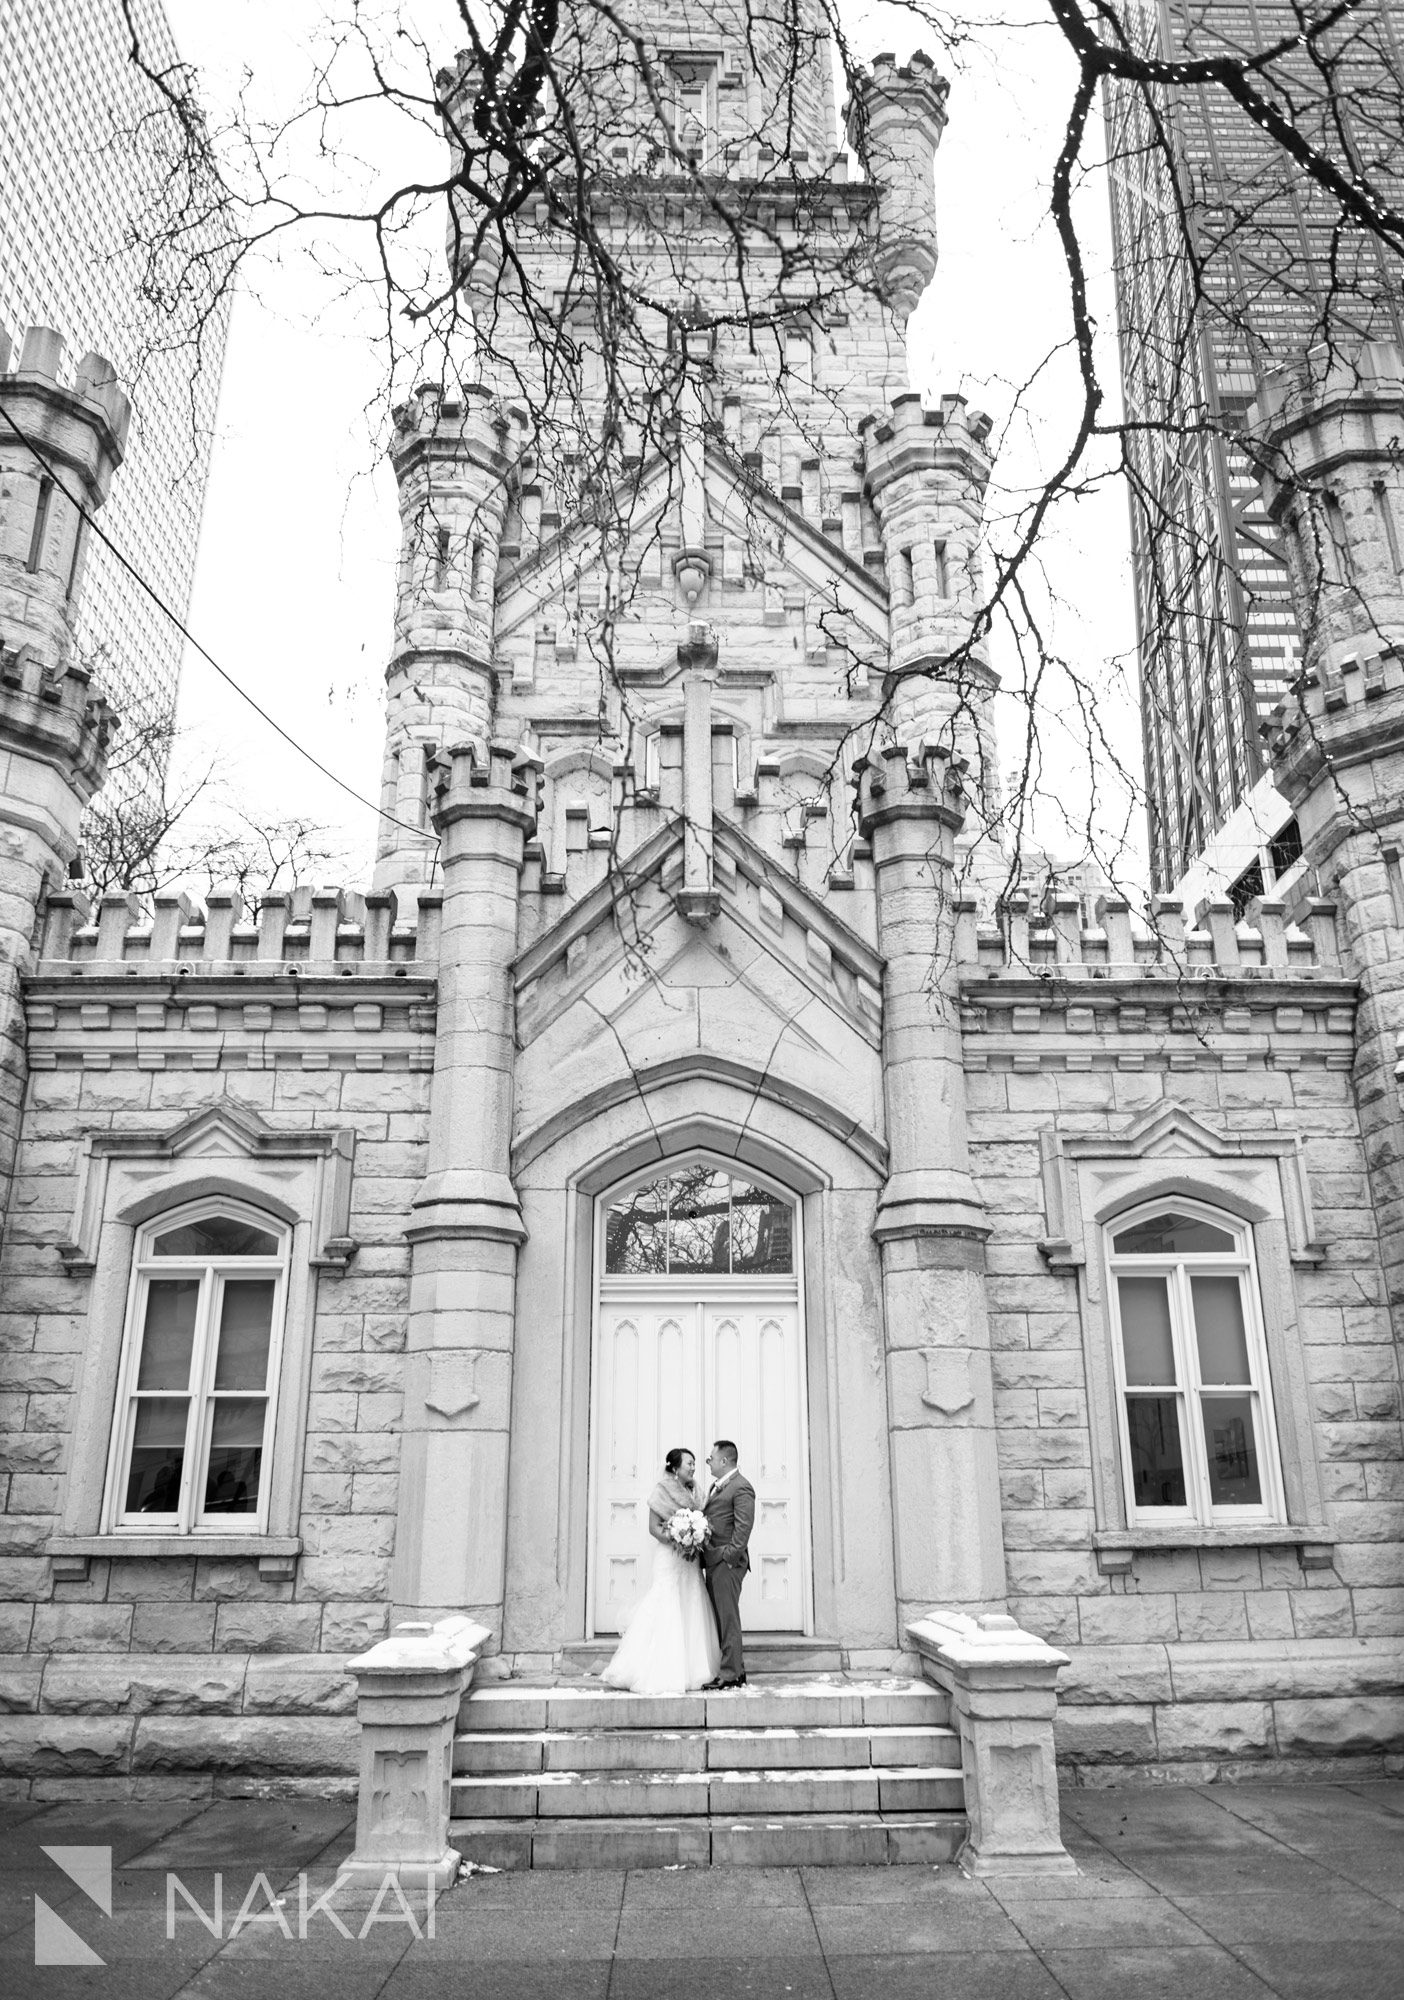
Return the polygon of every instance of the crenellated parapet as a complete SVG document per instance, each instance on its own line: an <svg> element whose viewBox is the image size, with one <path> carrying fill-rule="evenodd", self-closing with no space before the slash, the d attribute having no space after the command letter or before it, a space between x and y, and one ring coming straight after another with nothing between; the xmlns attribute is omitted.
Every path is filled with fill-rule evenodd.
<svg viewBox="0 0 1404 2000"><path fill-rule="evenodd" d="M494 741L481 748L476 743L453 744L434 766L434 826L444 836L453 827L467 820L499 820L520 829L527 839L535 832L541 807L543 760L517 746Z"/></svg>
<svg viewBox="0 0 1404 2000"><path fill-rule="evenodd" d="M432 860L433 839L428 817L428 763L446 742L476 741L485 746L496 714L493 660L494 602L503 524L524 438L524 418L475 385L449 395L440 385L424 384L396 413L391 455L399 487L401 542L393 651L387 674L387 729L376 887L424 880Z"/></svg>
<svg viewBox="0 0 1404 2000"><path fill-rule="evenodd" d="M953 755L947 745L922 741L910 745L894 744L874 754L856 760L853 766L856 817L862 835L869 840L875 829L903 819L938 821L954 836L963 823L970 799L964 782L969 768L965 758Z"/></svg>
<svg viewBox="0 0 1404 2000"><path fill-rule="evenodd" d="M1035 901L1023 890L1004 895L988 920L982 921L976 898L965 895L956 899L956 959L963 976L1097 982L1142 978L1172 984L1241 976L1261 984L1279 980L1337 980L1342 977L1336 931L1337 907L1327 899L1310 899L1290 915L1284 902L1255 899L1241 922L1228 899L1210 900L1188 918L1179 899L1158 896L1143 914L1120 897L1099 897L1095 924L1085 922L1081 897L1056 890Z"/></svg>
<svg viewBox="0 0 1404 2000"><path fill-rule="evenodd" d="M89 976L156 977L182 981L215 977L350 978L433 974L438 962L441 891L360 892L333 887L264 892L232 888L211 890L202 901L175 890L148 897L114 890L94 902L76 890L51 893L45 903L35 976L76 979Z"/></svg>
<svg viewBox="0 0 1404 2000"><path fill-rule="evenodd" d="M878 55L866 76L861 76L845 113L847 133L867 175L880 189L873 226L873 252L879 289L902 323L911 315L934 275L937 261L933 160L947 121L948 81L939 75L929 57L919 50L904 64L890 54Z"/></svg>

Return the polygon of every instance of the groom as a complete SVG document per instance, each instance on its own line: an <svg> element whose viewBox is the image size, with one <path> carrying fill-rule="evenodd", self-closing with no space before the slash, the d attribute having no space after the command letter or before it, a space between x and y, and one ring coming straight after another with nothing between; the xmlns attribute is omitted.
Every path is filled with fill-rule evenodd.
<svg viewBox="0 0 1404 2000"><path fill-rule="evenodd" d="M747 1548L755 1517L756 1500L755 1491L738 1469L738 1447L728 1439L715 1442L707 1462L714 1479L703 1509L713 1533L703 1553L704 1575L717 1623L721 1652L720 1670L716 1679L705 1684L708 1690L723 1690L746 1685L739 1606L740 1591L750 1565Z"/></svg>

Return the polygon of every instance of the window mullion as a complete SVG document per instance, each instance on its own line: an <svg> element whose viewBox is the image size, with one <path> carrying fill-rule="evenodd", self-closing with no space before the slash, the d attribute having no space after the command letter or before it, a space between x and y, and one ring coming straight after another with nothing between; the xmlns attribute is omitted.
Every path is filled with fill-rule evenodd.
<svg viewBox="0 0 1404 2000"><path fill-rule="evenodd" d="M1186 1430L1184 1445L1187 1469L1191 1474L1194 1497L1193 1511L1197 1520L1207 1527L1213 1518L1205 1450L1201 1388L1189 1272L1182 1262L1174 1267L1171 1284L1173 1304L1172 1319Z"/></svg>
<svg viewBox="0 0 1404 2000"><path fill-rule="evenodd" d="M201 1296L197 1318L192 1371L192 1407L187 1449L187 1460L189 1484L182 1512L182 1524L186 1532L192 1530L199 1514L205 1486L209 1431L212 1418L210 1407L210 1384L213 1378L214 1329L217 1324L217 1306L222 1290L222 1278L208 1265L201 1274Z"/></svg>

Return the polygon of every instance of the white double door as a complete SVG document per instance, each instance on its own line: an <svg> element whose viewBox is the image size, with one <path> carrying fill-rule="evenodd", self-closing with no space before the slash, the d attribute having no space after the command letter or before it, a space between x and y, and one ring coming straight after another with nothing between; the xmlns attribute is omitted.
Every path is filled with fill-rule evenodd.
<svg viewBox="0 0 1404 2000"><path fill-rule="evenodd" d="M742 1597L742 1625L747 1632L802 1632L808 1629L809 1585L805 1376L801 1316L793 1280L631 1280L608 1282L599 1307L595 1348L592 1469L593 1521L590 1593L594 1633L618 1634L650 1581L654 1545L648 1534L647 1501L669 1449L680 1445L696 1453L701 1493L707 1486L706 1456L717 1437L737 1442L741 1468L757 1493L757 1515L749 1547L752 1567Z"/></svg>

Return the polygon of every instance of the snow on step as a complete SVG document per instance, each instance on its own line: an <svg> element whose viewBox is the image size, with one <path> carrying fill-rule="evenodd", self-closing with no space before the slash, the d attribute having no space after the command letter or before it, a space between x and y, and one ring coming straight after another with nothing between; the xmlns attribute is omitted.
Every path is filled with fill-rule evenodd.
<svg viewBox="0 0 1404 2000"><path fill-rule="evenodd" d="M960 1767L959 1738L947 1728L890 1726L865 1728L718 1728L697 1731L631 1730L509 1732L490 1730L462 1732L455 1742L454 1771L467 1774L530 1774L542 1771L602 1770L675 1772L732 1769L898 1766L922 1765Z"/></svg>
<svg viewBox="0 0 1404 2000"><path fill-rule="evenodd" d="M927 1683L897 1677L868 1682L812 1681L756 1682L735 1692L670 1696L642 1696L602 1688L598 1683L534 1688L500 1685L473 1689L460 1710L460 1723L467 1730L615 1729L642 1728L685 1730L709 1727L776 1727L941 1726L949 1724L948 1697Z"/></svg>
<svg viewBox="0 0 1404 2000"><path fill-rule="evenodd" d="M965 1814L952 1811L941 1815L905 1814L832 1816L796 1814L781 1818L567 1819L454 1821L450 1838L467 1859L499 1869L733 1867L931 1865L952 1861L966 1836Z"/></svg>
<svg viewBox="0 0 1404 2000"><path fill-rule="evenodd" d="M722 1814L863 1813L960 1810L964 1802L962 1776L949 1766L869 1767L865 1769L826 1768L688 1771L543 1771L534 1775L504 1773L455 1777L451 1788L455 1818L633 1817Z"/></svg>

